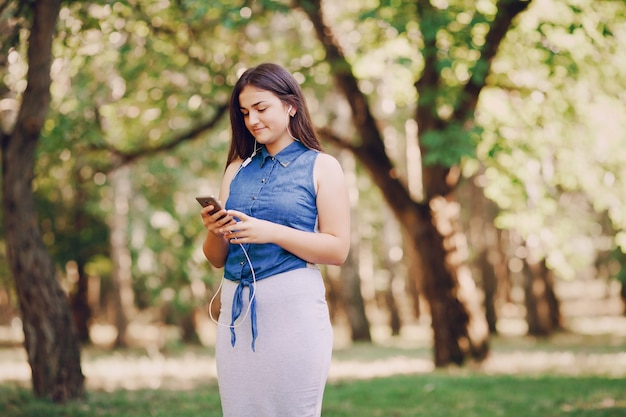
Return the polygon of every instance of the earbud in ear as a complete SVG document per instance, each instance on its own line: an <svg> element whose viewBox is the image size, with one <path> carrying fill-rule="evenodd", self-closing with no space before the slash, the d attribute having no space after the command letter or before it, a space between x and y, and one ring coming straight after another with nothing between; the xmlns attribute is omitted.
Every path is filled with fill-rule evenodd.
<svg viewBox="0 0 626 417"><path fill-rule="evenodd" d="M293 107L294 106L290 105L287 111L287 113L291 116L292 116L294 115L290 113L290 112Z"/></svg>

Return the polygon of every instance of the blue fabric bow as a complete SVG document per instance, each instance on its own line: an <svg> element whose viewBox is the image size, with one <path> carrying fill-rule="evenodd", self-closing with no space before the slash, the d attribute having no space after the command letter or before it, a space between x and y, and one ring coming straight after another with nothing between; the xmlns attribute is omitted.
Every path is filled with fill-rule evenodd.
<svg viewBox="0 0 626 417"><path fill-rule="evenodd" d="M236 320L240 317L243 309L243 290L245 286L249 287L249 298L252 339L251 347L254 352L255 350L255 342L257 335L256 306L256 298L254 295L255 291L254 282L251 278L242 278L239 282L234 294L233 299L231 316L233 317L230 325L231 337L231 344L234 348L236 342L235 325Z"/></svg>

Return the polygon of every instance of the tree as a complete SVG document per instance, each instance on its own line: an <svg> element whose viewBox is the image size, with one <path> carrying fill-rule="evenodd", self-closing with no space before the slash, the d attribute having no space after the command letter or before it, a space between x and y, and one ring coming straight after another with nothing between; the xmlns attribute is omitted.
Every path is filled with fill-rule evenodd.
<svg viewBox="0 0 626 417"><path fill-rule="evenodd" d="M55 27L61 4L61 0L43 0L35 2L23 2L18 5L23 14L33 14L28 43L28 63L27 86L23 94L15 126L10 134L2 136L3 200L4 227L7 244L7 256L15 283L22 315L25 339L25 345L32 374L33 389L36 396L48 398L58 402L84 397L84 377L82 373L80 359L80 348L67 297L60 286L52 260L46 250L37 221L32 186L34 172L35 152L50 102L50 71L52 55L52 42L55 32Z"/></svg>
<svg viewBox="0 0 626 417"><path fill-rule="evenodd" d="M47 196L55 196L51 190L71 189L70 195L84 194L83 185L90 184L89 201L66 201L70 210L79 212L87 207L111 228L109 248L102 248L102 233L98 241L83 242L85 247L92 249L88 256L102 255L111 263L111 291L106 294L106 300L112 300L114 320L117 330L116 347L128 344L127 329L137 310L160 299L159 290L177 288L176 294L184 292L188 255L192 244L186 242L180 253L162 249L179 263L158 269L158 262L151 262L160 273L171 268L177 276L170 280L163 279L163 287L134 296L134 291L146 288L144 271L138 271L136 249L129 246L132 234L134 204L139 200L138 196L148 197L151 210L140 209L143 215L159 210L173 213L180 202L172 201L173 188L142 186L143 179L148 176L154 182L158 172L161 181L172 168L171 161L184 157L185 151L176 151L185 143L204 138L225 115L227 95L219 92L228 88L215 81L206 82L208 77L221 78L219 66L209 72L208 67L213 63L204 56L197 56L204 39L211 37L221 27L212 23L221 16L212 16L207 24L204 14L197 14L189 1L189 10L179 4L148 7L143 3L128 5L117 4L115 8L93 2L89 7L78 2L66 5L59 25L61 29L55 44L56 62L62 69L54 73L53 106L46 127L38 168L43 171L65 172L54 184L46 184ZM59 266L63 268L69 257L80 267L85 267L83 254L75 247L61 254L50 248ZM73 299L77 305L86 305L86 274L80 272ZM162 154L167 162L147 174L141 169L154 154ZM140 247L142 254L152 251L152 242L163 242L160 231L150 227L146 234L157 236ZM199 153L187 146L187 153L197 159L213 164L210 150ZM176 169L183 180L189 180L183 169ZM37 178L37 184L41 190L46 179ZM55 231L57 241L68 239ZM190 234L187 226L179 235ZM181 229L188 223L187 219L182 220ZM82 317L80 322L88 321L90 317ZM77 180L70 171L79 173ZM173 119L177 128L171 129Z"/></svg>
<svg viewBox="0 0 626 417"><path fill-rule="evenodd" d="M434 337L435 362L437 366L463 362L470 355L478 359L484 358L488 350L488 333L483 313L477 307L477 299L466 279L459 276L468 272L455 244L462 235L456 217L454 192L459 180L459 164L462 157L472 153L475 124L474 113L480 92L486 84L486 74L501 42L515 17L528 7L529 2L503 0L496 3L496 12L492 17L472 9L469 27L478 22L489 25L487 33L477 41L467 37L468 28L463 25L452 28L458 13L464 11L469 14L464 5L453 5L439 9L433 6L429 0L417 1L413 10L410 3L404 3L399 12L406 23L406 14L418 17L422 38L423 70L416 83L418 98L416 114L422 155L423 201L415 201L407 188L398 177L396 168L386 152L381 133L366 96L360 89L352 68L329 24L325 21L320 0L297 2L307 14L324 49L337 85L350 106L354 125L360 139L360 144L340 137L331 131L325 131L324 136L351 150L366 167L396 216L407 232L412 247L420 256L423 274L421 287L430 307ZM446 75L446 69L454 65L454 58L462 59L470 74L464 82ZM452 45L440 43L442 37L451 41Z"/></svg>
<svg viewBox="0 0 626 417"><path fill-rule="evenodd" d="M494 87L481 96L483 111L477 116L481 124L490 126L477 150L478 158L484 162L486 175L480 175L485 195L500 207L494 223L499 229L511 229L511 236L519 236L518 246L511 251L511 261L520 266L513 273L524 280L530 333L543 334L559 327L558 302L553 297L551 272L558 280L591 279L611 275L602 271L612 269L614 260L606 256L612 250L626 249L623 183L626 173L622 162L626 154L623 132L626 128L625 107L622 97L626 84L626 36L623 25L626 8L624 2L563 1L542 3L529 10L526 21L509 35L491 75Z"/></svg>

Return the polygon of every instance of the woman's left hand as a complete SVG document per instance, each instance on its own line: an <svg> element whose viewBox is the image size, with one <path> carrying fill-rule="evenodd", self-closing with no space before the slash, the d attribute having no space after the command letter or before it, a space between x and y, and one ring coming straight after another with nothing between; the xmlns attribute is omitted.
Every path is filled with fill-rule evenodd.
<svg viewBox="0 0 626 417"><path fill-rule="evenodd" d="M274 224L268 221L258 219L236 210L228 210L228 215L236 219L236 223L230 223L221 229L225 237L233 244L258 243L269 243L272 239L272 234Z"/></svg>

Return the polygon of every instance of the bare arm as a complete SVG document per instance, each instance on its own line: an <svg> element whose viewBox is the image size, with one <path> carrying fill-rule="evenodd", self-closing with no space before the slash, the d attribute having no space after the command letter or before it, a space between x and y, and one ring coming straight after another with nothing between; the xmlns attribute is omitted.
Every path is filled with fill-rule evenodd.
<svg viewBox="0 0 626 417"><path fill-rule="evenodd" d="M222 228L222 230L232 232L229 236L233 243L274 243L308 262L314 263L339 265L343 263L348 255L350 242L350 210L347 186L343 172L339 163L331 155L321 154L317 158L314 170L314 177L317 189L317 205L319 220L319 233L306 232L251 217L234 210L229 210L228 213L241 221Z"/></svg>
<svg viewBox="0 0 626 417"><path fill-rule="evenodd" d="M201 216L204 224L207 229L207 234L203 244L203 251L205 256L214 267L222 268L225 264L229 248L229 240L225 237L221 228L234 221L233 217L228 215L221 219L219 218L227 214L226 210L222 210L212 215L208 214L214 207L208 206L201 210ZM218 199L223 204L228 198L229 194L230 184L242 161L235 161L228 166L225 172L222 182Z"/></svg>

